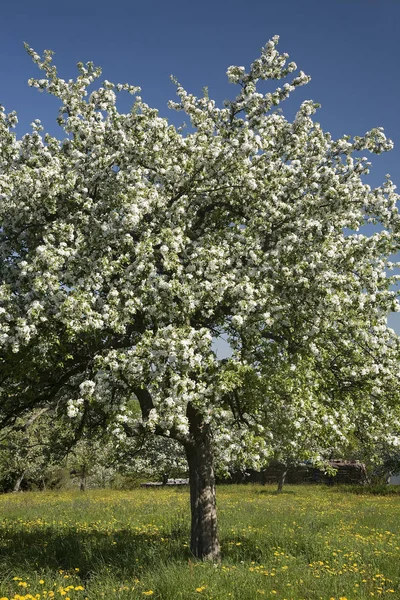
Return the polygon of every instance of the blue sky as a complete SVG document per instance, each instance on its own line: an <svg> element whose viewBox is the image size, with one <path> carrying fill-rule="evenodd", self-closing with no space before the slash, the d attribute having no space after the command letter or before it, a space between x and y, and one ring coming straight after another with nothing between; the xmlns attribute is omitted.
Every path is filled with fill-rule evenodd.
<svg viewBox="0 0 400 600"><path fill-rule="evenodd" d="M399 105L400 3L396 0L232 0L228 2L205 0L200 2L148 0L144 2L121 0L106 2L102 0L71 0L61 3L48 0L3 0L0 25L0 102L9 110L17 110L20 121L17 133L24 134L33 118L40 118L52 133L58 133L55 121L57 102L28 87L26 81L39 73L22 47L25 40L40 53L46 48L53 49L60 76L67 78L75 76L77 62L90 60L103 67L103 77L115 82L128 82L142 87L142 96L147 103L158 108L163 116L171 116L175 123L181 117L167 110L167 101L174 97L174 87L168 78L172 73L191 93L200 94L202 87L207 85L211 96L219 102L235 94L235 88L227 83L225 74L227 66L235 64L248 66L258 55L260 48L275 34L280 35L280 50L287 53L312 79L310 84L297 90L283 106L285 115L291 117L303 99L310 98L322 104L317 120L336 137L344 134L361 135L373 127L382 126L396 144L393 152L372 158L373 168L369 183L378 186L387 172L399 183L400 131ZM128 109L128 100L124 99L121 107ZM400 332L400 319L395 326Z"/></svg>
<svg viewBox="0 0 400 600"><path fill-rule="evenodd" d="M249 65L269 38L276 34L281 35L279 50L288 52L297 65L313 78L310 84L297 90L283 107L289 118L304 98L311 98L322 105L317 118L335 137L345 133L360 135L374 126L382 126L397 144L395 151L373 159L375 167L371 182L378 184L387 171L395 178L399 169L400 143L399 97L400 89L398 62L400 58L400 3L396 0L283 0L279 1L255 0L222 2L206 0L201 2L148 0L144 2L121 0L106 2L102 0L69 0L63 3L46 0L15 0L11 2L3 0L0 27L0 101L8 110L17 109L21 121L20 132L25 132L33 118L42 118L48 126L53 125L57 101L49 99L27 86L27 79L39 73L23 49L23 40L40 52L45 48L53 49L60 76L74 77L77 62L90 60L103 67L104 78L140 85L145 102L160 109L162 115L168 116L167 101L176 94L168 76L173 73L189 91L200 94L203 86L209 86L211 96L220 102L235 94L235 87L227 84L225 69L232 64Z"/></svg>

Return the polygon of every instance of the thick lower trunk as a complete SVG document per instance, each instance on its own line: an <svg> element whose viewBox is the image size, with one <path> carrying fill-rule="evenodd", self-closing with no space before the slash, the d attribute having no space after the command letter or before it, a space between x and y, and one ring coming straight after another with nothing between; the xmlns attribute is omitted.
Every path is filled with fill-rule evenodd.
<svg viewBox="0 0 400 600"><path fill-rule="evenodd" d="M86 464L83 464L81 469L80 478L80 491L85 492L86 490Z"/></svg>
<svg viewBox="0 0 400 600"><path fill-rule="evenodd" d="M178 440L185 448L189 469L190 496L191 508L191 551L195 557L216 562L220 560L220 550L217 527L215 479L214 474L210 426L204 422L201 413L189 402L186 412L189 424L189 440L173 427L170 431L171 438ZM148 419L151 411L154 407L150 392L144 388L134 388L134 392L140 404L144 421ZM156 427L154 432L164 436L165 432Z"/></svg>
<svg viewBox="0 0 400 600"><path fill-rule="evenodd" d="M282 492L286 477L288 469L287 467L283 467L285 468L280 472L278 480L278 485L277 492L280 493Z"/></svg>
<svg viewBox="0 0 400 600"><path fill-rule="evenodd" d="M185 446L189 469L190 498L191 506L191 551L195 557L216 562L220 560L220 549L218 537L216 506L216 495L210 427L203 420L199 412L192 407L188 407L188 416L192 441Z"/></svg>
<svg viewBox="0 0 400 600"><path fill-rule="evenodd" d="M14 486L13 491L14 492L18 492L20 491L20 487L24 478L25 474L25 470L17 479Z"/></svg>

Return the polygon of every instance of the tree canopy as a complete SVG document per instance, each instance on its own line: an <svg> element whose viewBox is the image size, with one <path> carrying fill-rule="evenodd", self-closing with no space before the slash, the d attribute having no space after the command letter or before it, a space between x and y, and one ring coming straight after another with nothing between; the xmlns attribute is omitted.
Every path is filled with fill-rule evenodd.
<svg viewBox="0 0 400 600"><path fill-rule="evenodd" d="M91 422L109 429L117 441L144 428L183 443L189 463L192 504L192 550L196 556L218 557L212 455L260 460L276 452L276 438L295 452L309 440L314 457L332 438L345 439L362 431L371 436L400 432L397 382L399 347L397 334L387 326L387 314L399 308L391 258L399 249L398 197L389 175L380 187L373 189L364 181L370 166L362 151L379 154L393 147L380 127L360 137L333 139L313 118L319 106L310 100L302 103L292 123L285 118L278 106L297 88L311 79L277 50L278 36L269 41L249 68L230 66L227 74L238 95L219 108L207 93L197 98L175 81L178 100L169 106L186 114L191 126L185 131L175 127L142 100L139 87L105 81L100 88L91 89L102 72L91 63L78 63L79 75L68 82L58 76L49 50L42 57L27 46L28 53L45 76L29 80L30 85L57 97L61 103L57 120L64 133L63 140L45 133L39 120L34 121L31 132L18 139L12 131L18 116L0 109L0 418L5 425L34 408L63 407L79 429ZM230 359L219 360L211 344L223 335L233 348ZM117 93L125 91L134 97L130 112L122 115L117 109ZM269 92L263 83L286 78L290 80ZM368 237L361 228L371 222L380 228Z"/></svg>

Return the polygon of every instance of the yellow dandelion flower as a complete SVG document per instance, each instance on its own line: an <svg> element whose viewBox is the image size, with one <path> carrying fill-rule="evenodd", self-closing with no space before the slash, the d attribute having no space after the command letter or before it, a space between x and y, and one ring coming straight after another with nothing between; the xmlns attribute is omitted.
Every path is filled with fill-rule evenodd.
<svg viewBox="0 0 400 600"><path fill-rule="evenodd" d="M147 591L143 591L142 594L146 596L150 596L154 594L154 591L153 590L149 590Z"/></svg>

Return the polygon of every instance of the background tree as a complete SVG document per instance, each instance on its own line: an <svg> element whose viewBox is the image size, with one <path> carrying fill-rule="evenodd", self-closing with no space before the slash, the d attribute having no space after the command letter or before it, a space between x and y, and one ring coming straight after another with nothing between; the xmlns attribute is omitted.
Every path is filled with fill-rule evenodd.
<svg viewBox="0 0 400 600"><path fill-rule="evenodd" d="M34 407L63 406L79 428L96 418L119 440L144 428L182 443L189 467L192 518L191 549L196 557L219 559L214 478L214 454L222 445L228 457L236 451L258 460L272 451L261 414L270 401L235 406L235 380L241 385L243 371L251 371L251 381L274 377L289 391L301 356L309 382L319 372L315 385L294 399L283 394L289 411L294 401L300 430L309 422L330 432L332 419L345 438L354 427L346 418L357 412L398 427L398 337L385 325L387 312L398 309L388 257L399 250L397 198L390 178L374 190L362 180L370 165L359 151L384 152L393 146L378 127L361 137L333 139L312 119L319 105L304 101L292 123L275 108L298 86L310 80L293 62L277 50L278 37L273 37L247 72L244 67L228 67L228 80L239 87L237 96L220 108L206 95L197 99L176 82L178 100L169 106L188 115L191 127L185 135L143 102L136 87L108 82L89 92L101 72L90 63L78 63L79 77L68 82L58 76L49 50L42 57L26 48L45 76L29 83L61 99L58 121L65 133L63 141L43 133L40 121L19 141L12 132L17 115L1 111L0 134L1 262L0 266L1 420L4 425ZM219 361L212 347L212 338L226 334L234 352L228 361ZM116 92L126 90L135 97L131 112L122 115L116 107ZM324 379L340 382L344 394L319 393ZM291 80L272 91L263 90L263 82L292 76ZM380 225L380 231L368 237L358 231L367 222ZM129 408L135 397L141 406L140 419Z"/></svg>
<svg viewBox="0 0 400 600"><path fill-rule="evenodd" d="M4 427L0 434L0 488L4 491L21 491L21 489L45 489L48 485L52 485L73 443L74 435L70 421L65 413L58 416L55 411L48 408L34 409L24 417L18 418L12 426Z"/></svg>
<svg viewBox="0 0 400 600"><path fill-rule="evenodd" d="M279 367L269 371L267 362L260 364L258 373L248 366L225 373L225 398L238 422L244 418L255 421L259 431L264 431L267 439L268 454L261 452L258 458L258 468L263 469L273 463L279 472L278 491L282 489L288 468L305 461L320 469L334 472L328 461L339 458L356 458L369 464L378 464L379 449L383 444L387 455L397 455L399 439L395 429L398 411L398 399L395 390L381 388L377 394L374 377L370 382L357 380L354 373L345 373L341 364L346 354L334 354L330 347L332 339L322 337L313 343L312 350L309 354L291 351ZM229 470L238 472L254 465L246 452L244 444L242 449L233 447L230 457ZM394 406L392 413L394 420L382 418L382 406ZM221 439L219 453L228 454ZM357 364L354 356L352 364ZM347 365L348 355L345 359Z"/></svg>

